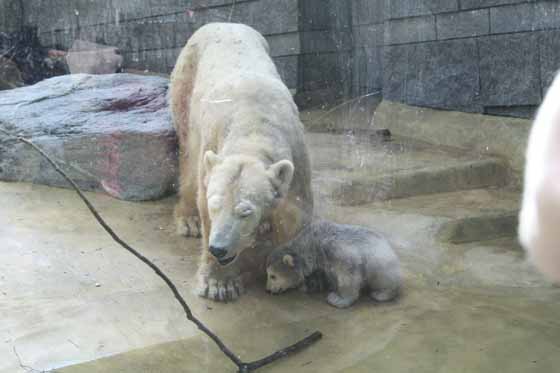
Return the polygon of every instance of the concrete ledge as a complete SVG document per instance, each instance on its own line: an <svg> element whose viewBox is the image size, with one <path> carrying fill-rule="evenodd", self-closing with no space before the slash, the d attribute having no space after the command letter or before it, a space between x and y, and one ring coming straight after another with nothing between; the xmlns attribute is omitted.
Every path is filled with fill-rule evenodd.
<svg viewBox="0 0 560 373"><path fill-rule="evenodd" d="M306 129L312 132L335 132L347 130L366 129L372 129L372 120L375 110L381 101L381 91L379 94L371 93L366 97L357 98L353 100L340 103L336 106L330 109L310 109L301 112L300 118Z"/></svg>
<svg viewBox="0 0 560 373"><path fill-rule="evenodd" d="M393 174L377 176L373 175L366 176L348 172L338 172L334 176L314 179L314 188L316 194L327 198L343 205L355 206L365 204L374 201L388 200L413 196L497 186L503 185L506 180L507 169L497 161L491 159L464 163L451 166L437 166L414 170L405 171Z"/></svg>
<svg viewBox="0 0 560 373"><path fill-rule="evenodd" d="M425 108L416 107L388 101L384 101L377 107L372 125L378 128L387 128L394 134L415 138L436 145L442 145L460 148L484 156L497 156L507 161L512 169L512 181L515 186L520 186L524 163L525 150L529 131L531 126L530 120L448 111L442 111Z"/></svg>
<svg viewBox="0 0 560 373"><path fill-rule="evenodd" d="M404 217L413 214L417 216L429 217L434 219L433 228L433 238L440 242L458 244L491 240L503 238L511 238L515 239L517 230L517 219L521 196L519 192L497 188L486 188L417 196L389 201L380 201L367 205L370 211L383 212L389 211Z"/></svg>
<svg viewBox="0 0 560 373"><path fill-rule="evenodd" d="M502 214L490 216L485 216L469 217L444 223L437 234L437 238L441 241L457 244L475 242L495 239L507 237L515 237L518 224L518 213L511 213L509 214Z"/></svg>
<svg viewBox="0 0 560 373"><path fill-rule="evenodd" d="M508 181L508 169L504 162L496 158L474 156L449 149L403 138L396 138L390 142L384 142L382 137L365 136L362 132L341 135L322 133L309 133L306 138L312 160L313 172L313 185L317 198L338 204L355 206L366 203L420 195L507 185Z"/></svg>

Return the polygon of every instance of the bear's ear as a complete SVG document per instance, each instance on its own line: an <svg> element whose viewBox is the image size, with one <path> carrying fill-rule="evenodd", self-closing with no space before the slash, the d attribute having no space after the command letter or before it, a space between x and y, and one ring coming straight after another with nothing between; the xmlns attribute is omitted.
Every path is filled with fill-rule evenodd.
<svg viewBox="0 0 560 373"><path fill-rule="evenodd" d="M276 189L278 198L284 198L288 193L289 189L294 173L294 165L288 160L283 160L271 165L267 171L273 185Z"/></svg>
<svg viewBox="0 0 560 373"><path fill-rule="evenodd" d="M213 167L221 162L221 159L217 154L210 150L209 150L205 153L204 158L204 164L206 172L209 173Z"/></svg>
<svg viewBox="0 0 560 373"><path fill-rule="evenodd" d="M294 262L294 258L292 255L287 254L285 254L282 260L284 264L292 268L295 266Z"/></svg>

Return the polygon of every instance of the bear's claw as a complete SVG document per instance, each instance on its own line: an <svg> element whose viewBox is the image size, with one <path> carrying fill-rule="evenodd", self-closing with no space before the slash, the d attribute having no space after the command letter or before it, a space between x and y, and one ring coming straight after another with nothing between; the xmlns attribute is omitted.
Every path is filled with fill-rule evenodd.
<svg viewBox="0 0 560 373"><path fill-rule="evenodd" d="M207 278L202 280L197 292L199 296L213 300L224 302L233 301L240 297L243 294L244 290L242 282L240 278L224 280L218 280L211 278Z"/></svg>

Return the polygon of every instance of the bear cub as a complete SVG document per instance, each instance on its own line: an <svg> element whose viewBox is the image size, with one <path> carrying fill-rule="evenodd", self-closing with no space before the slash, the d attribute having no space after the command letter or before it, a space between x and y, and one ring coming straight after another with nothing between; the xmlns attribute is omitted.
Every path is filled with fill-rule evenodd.
<svg viewBox="0 0 560 373"><path fill-rule="evenodd" d="M267 259L267 290L273 294L278 294L293 288L299 288L304 291L314 290L321 287L317 285L317 279L322 278L325 282L325 287L330 290L326 301L334 307L343 308L348 307L358 300L362 290L367 290L372 299L381 302L392 300L398 296L401 285L401 276L400 263L389 241L379 233L361 226L344 225L321 220L309 224L291 241L273 250ZM315 289L308 288L311 283Z"/></svg>

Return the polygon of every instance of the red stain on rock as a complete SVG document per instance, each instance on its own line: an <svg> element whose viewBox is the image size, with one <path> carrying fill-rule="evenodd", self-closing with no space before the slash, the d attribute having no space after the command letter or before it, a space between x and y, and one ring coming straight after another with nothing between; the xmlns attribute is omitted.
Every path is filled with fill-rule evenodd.
<svg viewBox="0 0 560 373"><path fill-rule="evenodd" d="M104 150L105 148L105 156L101 164L101 168L100 172L101 176L101 185L107 193L116 198L122 198L122 193L123 189L119 181L119 169L121 165L121 156L120 149L122 142L122 135L118 132L114 133L101 139L101 145Z"/></svg>
<svg viewBox="0 0 560 373"><path fill-rule="evenodd" d="M152 92L144 92L140 89L130 94L128 97L111 100L105 102L100 109L100 111L107 111L118 112L136 110L140 110L148 112L154 112L166 108L166 104L165 97L159 93L155 94Z"/></svg>

